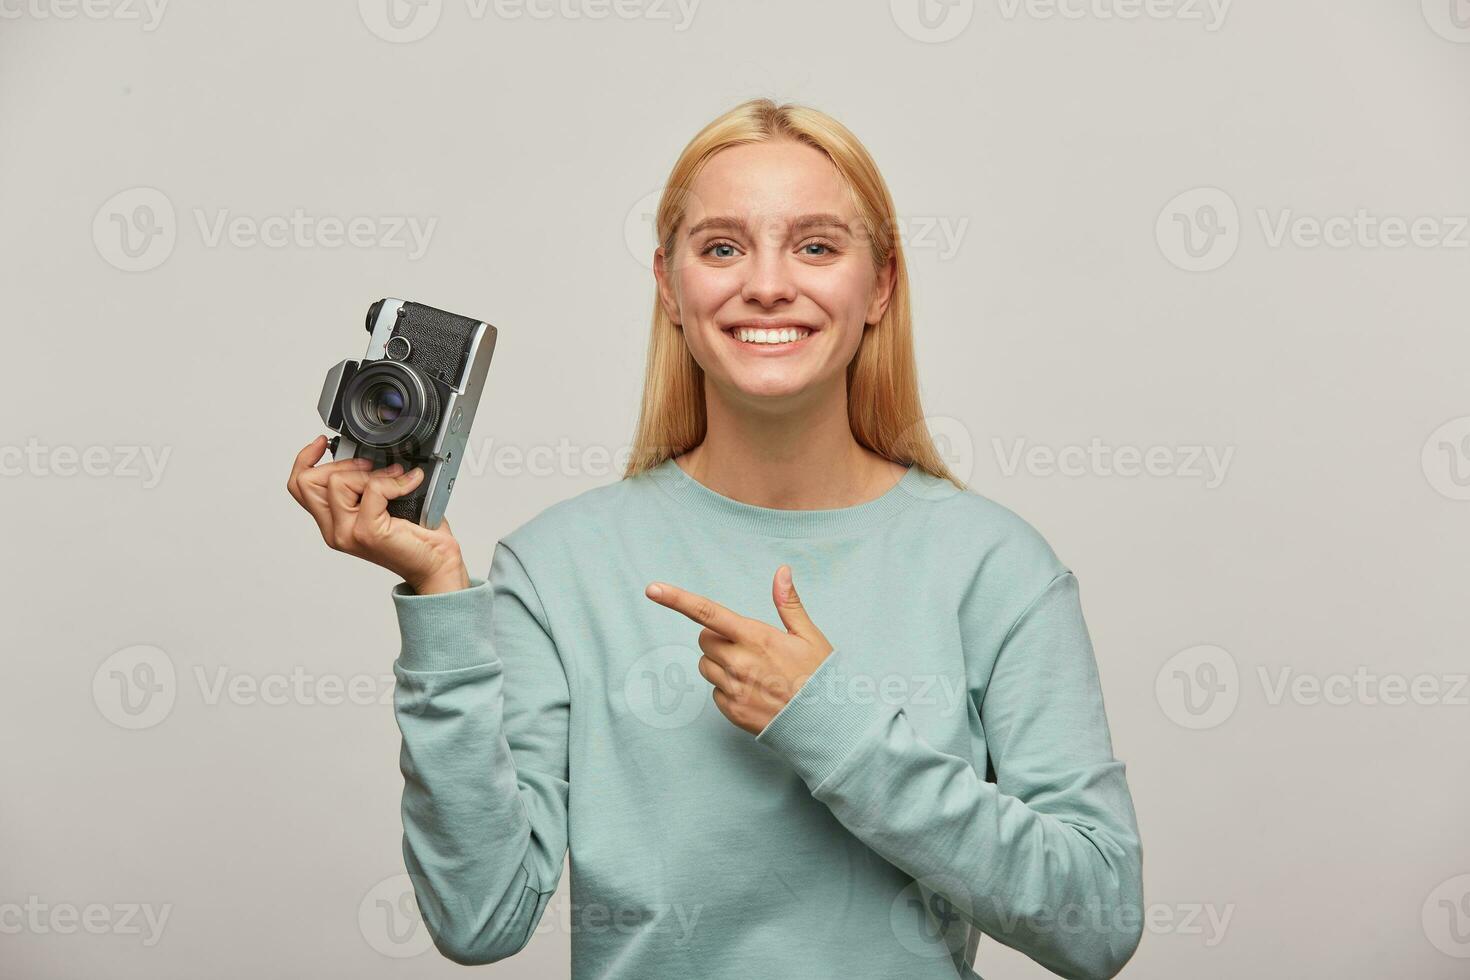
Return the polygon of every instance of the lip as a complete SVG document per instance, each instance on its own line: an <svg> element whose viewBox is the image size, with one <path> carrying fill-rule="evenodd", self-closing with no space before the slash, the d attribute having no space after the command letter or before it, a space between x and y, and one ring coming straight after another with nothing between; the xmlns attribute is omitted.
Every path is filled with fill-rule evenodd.
<svg viewBox="0 0 1470 980"><path fill-rule="evenodd" d="M721 332L745 352L758 356L778 356L803 349L820 330L816 327L800 321L785 319L751 319L734 322L721 327ZM809 332L801 340L777 344L755 344L742 341L735 336L734 331L742 327L762 329L803 328Z"/></svg>

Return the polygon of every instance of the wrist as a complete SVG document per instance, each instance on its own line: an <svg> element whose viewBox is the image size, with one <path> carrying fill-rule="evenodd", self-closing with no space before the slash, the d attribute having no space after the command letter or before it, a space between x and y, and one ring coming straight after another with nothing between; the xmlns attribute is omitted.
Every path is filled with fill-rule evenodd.
<svg viewBox="0 0 1470 980"><path fill-rule="evenodd" d="M461 561L456 567L438 571L422 578L409 578L405 577L405 581L416 595L428 595L456 591L468 588L470 584L467 568Z"/></svg>

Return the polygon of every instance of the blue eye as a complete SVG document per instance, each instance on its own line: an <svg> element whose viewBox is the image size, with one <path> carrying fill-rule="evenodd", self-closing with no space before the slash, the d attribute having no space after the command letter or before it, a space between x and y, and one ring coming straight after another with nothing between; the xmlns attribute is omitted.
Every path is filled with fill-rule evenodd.
<svg viewBox="0 0 1470 980"><path fill-rule="evenodd" d="M735 247L732 243L723 241L715 242L708 245L702 250L701 255L707 255L716 249L734 249ZM720 258L733 257L730 255L719 255Z"/></svg>

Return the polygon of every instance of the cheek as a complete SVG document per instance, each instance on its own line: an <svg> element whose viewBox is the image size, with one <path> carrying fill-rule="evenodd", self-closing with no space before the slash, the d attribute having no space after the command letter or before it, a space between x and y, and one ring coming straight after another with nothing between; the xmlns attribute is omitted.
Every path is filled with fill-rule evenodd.
<svg viewBox="0 0 1470 980"><path fill-rule="evenodd" d="M815 270L818 274L810 276L803 286L803 292L824 311L833 323L845 328L860 329L863 323L875 281L874 273L860 264Z"/></svg>
<svg viewBox="0 0 1470 980"><path fill-rule="evenodd" d="M738 279L729 271L693 265L680 272L677 276L680 302L687 318L707 318L716 312L733 295L738 295L740 286Z"/></svg>

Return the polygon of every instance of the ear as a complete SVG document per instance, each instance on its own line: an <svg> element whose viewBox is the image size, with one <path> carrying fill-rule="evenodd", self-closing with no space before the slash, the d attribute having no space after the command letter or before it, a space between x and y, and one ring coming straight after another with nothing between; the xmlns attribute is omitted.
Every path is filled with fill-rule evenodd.
<svg viewBox="0 0 1470 980"><path fill-rule="evenodd" d="M678 300L670 275L664 247L659 245L654 254L654 270L660 302L666 314L677 328L682 326Z"/></svg>
<svg viewBox="0 0 1470 980"><path fill-rule="evenodd" d="M891 299L897 273L897 263L896 254L891 251L886 262L878 271L865 321L869 325L876 324L881 320Z"/></svg>

